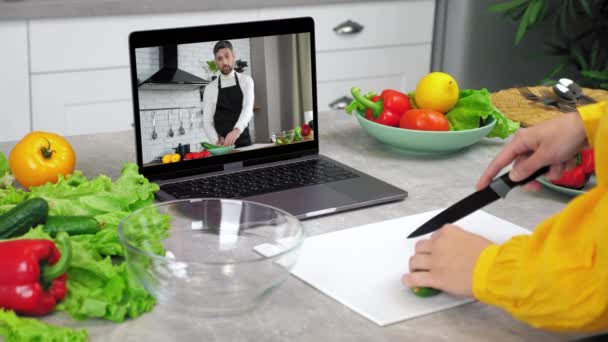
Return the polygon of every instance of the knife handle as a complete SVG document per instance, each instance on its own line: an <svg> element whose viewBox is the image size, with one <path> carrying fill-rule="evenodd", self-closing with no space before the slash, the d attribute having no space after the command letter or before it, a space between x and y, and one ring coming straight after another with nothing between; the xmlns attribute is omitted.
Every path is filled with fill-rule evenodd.
<svg viewBox="0 0 608 342"><path fill-rule="evenodd" d="M512 181L509 177L510 172L503 175L499 178L510 188L514 188L512 187L523 185L529 182L534 180L539 177L545 174L549 171L550 167L551 166L545 166L538 170L530 176L520 181L516 182Z"/></svg>

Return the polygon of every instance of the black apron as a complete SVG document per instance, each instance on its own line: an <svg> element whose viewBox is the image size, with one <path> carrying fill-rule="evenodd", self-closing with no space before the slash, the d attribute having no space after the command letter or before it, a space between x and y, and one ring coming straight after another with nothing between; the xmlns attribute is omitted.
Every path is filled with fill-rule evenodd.
<svg viewBox="0 0 608 342"><path fill-rule="evenodd" d="M235 73L236 86L221 88L221 75L218 79L218 94L214 118L214 125L218 135L225 138L228 133L232 131L239 118L242 109L243 95L236 72ZM235 143L236 147L248 146L252 144L248 126L247 126L236 141Z"/></svg>

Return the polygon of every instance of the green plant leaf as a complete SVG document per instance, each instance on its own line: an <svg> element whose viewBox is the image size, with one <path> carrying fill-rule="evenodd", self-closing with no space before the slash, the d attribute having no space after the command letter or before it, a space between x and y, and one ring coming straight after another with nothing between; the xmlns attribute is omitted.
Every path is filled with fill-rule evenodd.
<svg viewBox="0 0 608 342"><path fill-rule="evenodd" d="M527 8L522 17L517 30L515 40L515 45L518 45L526 32L529 25L534 3L530 3Z"/></svg>
<svg viewBox="0 0 608 342"><path fill-rule="evenodd" d="M582 76L588 78L596 80L604 81L608 81L608 71L604 71L586 70L582 70L581 73Z"/></svg>
<svg viewBox="0 0 608 342"><path fill-rule="evenodd" d="M568 1L564 1L566 2L563 2L561 11L560 16L560 20L559 22L561 31L564 35L568 33L567 28L567 15L568 5Z"/></svg>
<svg viewBox="0 0 608 342"><path fill-rule="evenodd" d="M578 2L581 6L587 15L588 17L592 17L593 15L591 8L589 4L588 0L579 0Z"/></svg>
<svg viewBox="0 0 608 342"><path fill-rule="evenodd" d="M530 1L531 0L512 0L512 1L500 3L492 6L488 8L488 11L491 12L496 13L501 12L505 12L509 10L515 9L519 7L524 7L522 6Z"/></svg>
<svg viewBox="0 0 608 342"><path fill-rule="evenodd" d="M544 79L542 79L539 83L540 86L551 86L557 83L557 81L556 79L546 78Z"/></svg>
<svg viewBox="0 0 608 342"><path fill-rule="evenodd" d="M588 69L589 69L589 67L585 59L581 53L580 49L577 47L573 49L572 50L572 54L575 58L580 67L581 70Z"/></svg>
<svg viewBox="0 0 608 342"><path fill-rule="evenodd" d="M551 70L545 77L546 78L552 78L554 77L563 71L566 66L566 64L564 63L560 63Z"/></svg>
<svg viewBox="0 0 608 342"><path fill-rule="evenodd" d="M575 20L577 19L577 15L575 6L575 2L580 0L575 0L574 2L571 0L566 0L566 1L568 4L568 13L573 20Z"/></svg>
<svg viewBox="0 0 608 342"><path fill-rule="evenodd" d="M219 69L215 61L214 60L210 60L206 62L208 66L208 68L210 72L217 72Z"/></svg>
<svg viewBox="0 0 608 342"><path fill-rule="evenodd" d="M596 64L598 59L599 51L599 40L595 39L592 45L590 61L589 65L592 69L596 67L597 66Z"/></svg>
<svg viewBox="0 0 608 342"><path fill-rule="evenodd" d="M529 26L531 26L535 24L539 21L540 17L541 14L545 6L546 5L545 0L533 0L533 1L530 6L531 8L531 12L529 18Z"/></svg>
<svg viewBox="0 0 608 342"><path fill-rule="evenodd" d="M542 21L548 16L549 10L549 6L545 0L542 7L542 9L537 20L537 22L541 22Z"/></svg>
<svg viewBox="0 0 608 342"><path fill-rule="evenodd" d="M505 12L504 11L504 16L509 18L513 21L515 22L520 20L527 7L523 6L521 6L509 10Z"/></svg>
<svg viewBox="0 0 608 342"><path fill-rule="evenodd" d="M600 88L608 90L608 83L601 83L599 86Z"/></svg>
<svg viewBox="0 0 608 342"><path fill-rule="evenodd" d="M559 45L556 43L548 42L544 42L544 45L548 46L550 51L548 52L550 55L559 56L569 56L570 52L570 50L566 47Z"/></svg>

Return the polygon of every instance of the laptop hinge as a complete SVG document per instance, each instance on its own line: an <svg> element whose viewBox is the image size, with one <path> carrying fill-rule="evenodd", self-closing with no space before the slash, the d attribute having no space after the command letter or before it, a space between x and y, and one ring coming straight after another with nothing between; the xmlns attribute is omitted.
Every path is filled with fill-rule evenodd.
<svg viewBox="0 0 608 342"><path fill-rule="evenodd" d="M228 163L224 164L224 171L228 171L239 170L243 168L243 163L241 160L240 162Z"/></svg>

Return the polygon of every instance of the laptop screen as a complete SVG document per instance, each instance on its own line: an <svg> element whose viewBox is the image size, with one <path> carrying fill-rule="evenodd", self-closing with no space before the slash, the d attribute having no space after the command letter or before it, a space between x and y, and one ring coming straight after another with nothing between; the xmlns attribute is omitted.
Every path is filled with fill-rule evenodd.
<svg viewBox="0 0 608 342"><path fill-rule="evenodd" d="M186 169L193 165L213 165L283 154L301 150L318 150L315 125L316 103L314 68L314 47L312 25L292 25L296 32L289 33L289 20L139 32L131 36L131 66L134 79L134 97L138 162L142 168ZM155 32L158 39L155 45Z"/></svg>

